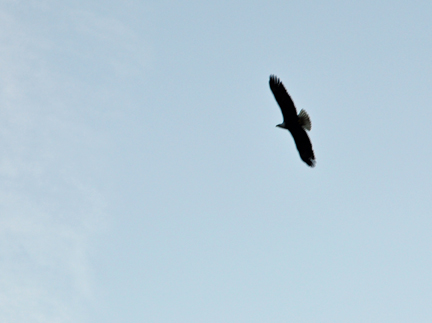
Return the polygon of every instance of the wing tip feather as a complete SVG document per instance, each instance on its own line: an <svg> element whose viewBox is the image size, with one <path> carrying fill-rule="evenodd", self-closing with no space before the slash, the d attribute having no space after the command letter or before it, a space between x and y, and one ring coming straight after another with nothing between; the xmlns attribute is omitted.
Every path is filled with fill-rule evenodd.
<svg viewBox="0 0 432 323"><path fill-rule="evenodd" d="M280 84L280 80L276 75L272 74L270 76L270 84L274 84L276 85Z"/></svg>

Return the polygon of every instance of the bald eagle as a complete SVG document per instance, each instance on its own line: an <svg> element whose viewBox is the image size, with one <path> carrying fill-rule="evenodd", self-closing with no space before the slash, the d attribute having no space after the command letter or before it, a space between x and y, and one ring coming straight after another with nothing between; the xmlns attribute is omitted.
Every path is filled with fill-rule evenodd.
<svg viewBox="0 0 432 323"><path fill-rule="evenodd" d="M311 122L307 113L302 109L298 115L293 101L280 80L275 76L271 74L269 84L270 84L270 88L282 112L283 118L283 123L277 125L276 127L278 127L289 130L292 135L301 158L305 163L311 167L314 167L316 162L311 142L305 130L311 131Z"/></svg>

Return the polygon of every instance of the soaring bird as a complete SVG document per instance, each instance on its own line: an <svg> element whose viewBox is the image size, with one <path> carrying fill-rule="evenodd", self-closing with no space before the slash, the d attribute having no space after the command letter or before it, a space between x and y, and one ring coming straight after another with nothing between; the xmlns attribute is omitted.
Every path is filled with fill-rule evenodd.
<svg viewBox="0 0 432 323"><path fill-rule="evenodd" d="M276 76L272 75L271 74L269 84L272 92L281 110L283 117L283 123L277 125L276 127L278 127L289 130L292 135L301 158L305 163L311 167L314 167L316 162L311 142L305 130L311 131L311 122L309 116L306 111L302 109L298 115L295 105L283 84Z"/></svg>

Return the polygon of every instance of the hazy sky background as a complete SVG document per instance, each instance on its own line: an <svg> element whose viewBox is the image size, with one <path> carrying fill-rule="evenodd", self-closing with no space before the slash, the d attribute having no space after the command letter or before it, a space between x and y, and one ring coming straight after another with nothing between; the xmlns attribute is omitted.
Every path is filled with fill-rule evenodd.
<svg viewBox="0 0 432 323"><path fill-rule="evenodd" d="M101 322L186 322L253 322L432 322L432 108L432 1L134 1L104 1L2 0L0 6L0 322ZM312 121L311 138L318 161L313 170L301 161L290 134L274 126L283 120L267 83L270 73L280 77L299 108L307 109Z"/></svg>

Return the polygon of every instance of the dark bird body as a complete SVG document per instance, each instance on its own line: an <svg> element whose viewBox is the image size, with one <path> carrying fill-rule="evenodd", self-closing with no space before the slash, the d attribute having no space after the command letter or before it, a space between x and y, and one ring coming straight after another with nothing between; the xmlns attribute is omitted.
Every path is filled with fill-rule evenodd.
<svg viewBox="0 0 432 323"><path fill-rule="evenodd" d="M269 84L274 96L282 112L283 118L284 119L282 124L277 125L277 127L287 129L292 135L301 158L305 163L311 167L314 167L316 162L311 142L306 131L311 129L311 123L308 114L302 109L297 116L297 111L293 101L292 100L281 81L275 76L271 74Z"/></svg>

